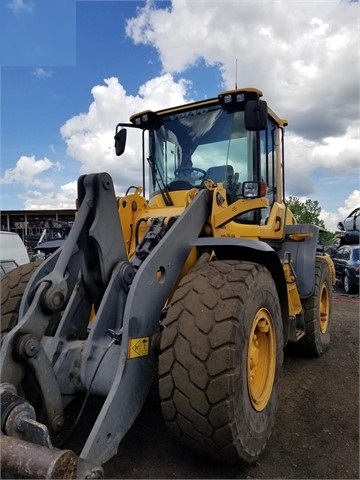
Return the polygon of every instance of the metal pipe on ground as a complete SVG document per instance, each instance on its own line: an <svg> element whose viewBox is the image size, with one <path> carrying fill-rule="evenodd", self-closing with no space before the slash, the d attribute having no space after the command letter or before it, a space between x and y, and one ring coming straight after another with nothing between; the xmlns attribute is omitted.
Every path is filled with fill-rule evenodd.
<svg viewBox="0 0 360 480"><path fill-rule="evenodd" d="M76 454L70 450L61 450L54 448L49 448L35 444L13 437L1 434L0 440L1 462L1 472L10 472L16 475L21 475L21 478L44 479L75 479L77 474L77 466L78 458Z"/></svg>

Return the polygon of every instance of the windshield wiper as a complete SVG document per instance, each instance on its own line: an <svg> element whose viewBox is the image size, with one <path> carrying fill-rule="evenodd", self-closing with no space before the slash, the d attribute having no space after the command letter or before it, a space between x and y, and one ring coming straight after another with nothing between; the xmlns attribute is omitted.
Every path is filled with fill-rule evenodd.
<svg viewBox="0 0 360 480"><path fill-rule="evenodd" d="M154 160L153 156L150 155L147 159L151 169L153 175L156 179L156 181L159 187L159 189L163 199L166 206L173 206L174 204L169 193L169 188L167 184L165 184L164 180L158 167L158 166Z"/></svg>

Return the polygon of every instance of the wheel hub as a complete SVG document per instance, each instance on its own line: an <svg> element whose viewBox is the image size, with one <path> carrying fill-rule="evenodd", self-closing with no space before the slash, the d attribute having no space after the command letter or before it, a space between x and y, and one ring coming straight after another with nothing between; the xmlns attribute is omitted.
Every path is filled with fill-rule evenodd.
<svg viewBox="0 0 360 480"><path fill-rule="evenodd" d="M247 366L248 378L248 389L251 402L256 411L262 411L266 406L270 398L272 392L276 366L276 343L274 326L272 318L268 310L262 307L256 314L253 321L249 339Z"/></svg>
<svg viewBox="0 0 360 480"><path fill-rule="evenodd" d="M324 334L327 330L329 322L330 303L329 298L329 293L326 284L324 284L321 292L319 309L320 309L319 313L320 323L320 331Z"/></svg>

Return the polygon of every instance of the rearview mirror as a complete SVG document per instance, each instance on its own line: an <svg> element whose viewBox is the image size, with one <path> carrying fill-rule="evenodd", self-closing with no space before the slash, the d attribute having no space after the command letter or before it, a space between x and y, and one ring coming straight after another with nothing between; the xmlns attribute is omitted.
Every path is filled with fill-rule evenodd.
<svg viewBox="0 0 360 480"><path fill-rule="evenodd" d="M268 115L267 108L267 102L260 100L249 100L245 106L245 126L246 130L251 131L258 131L265 130L267 125L267 119Z"/></svg>
<svg viewBox="0 0 360 480"><path fill-rule="evenodd" d="M115 141L115 151L117 156L118 156L122 155L125 149L127 133L127 129L123 128L121 130L117 131L114 137Z"/></svg>

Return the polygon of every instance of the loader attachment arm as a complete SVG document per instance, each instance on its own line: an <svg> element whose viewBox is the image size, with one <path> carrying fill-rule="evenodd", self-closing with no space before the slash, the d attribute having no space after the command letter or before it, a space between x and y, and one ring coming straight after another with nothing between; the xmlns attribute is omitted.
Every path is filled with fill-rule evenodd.
<svg viewBox="0 0 360 480"><path fill-rule="evenodd" d="M130 286L124 310L120 344L113 343L103 361L94 384L110 372L112 381L108 395L80 456L102 465L117 452L118 445L136 418L142 407L150 389L157 362L157 349L155 345L156 337L160 330L160 320L162 310L175 285L185 261L191 249L192 241L198 237L210 213L211 195L210 190L202 190L194 199L181 215L154 245L154 233L151 227L148 232L149 243L144 240L145 258L139 267ZM98 324L102 323L102 316L108 305L103 301L99 310ZM132 260L136 265L142 256L140 251L139 255ZM154 222L153 227L158 234L158 222ZM111 369L116 358L116 371ZM149 244L153 245L153 249L148 253Z"/></svg>
<svg viewBox="0 0 360 480"><path fill-rule="evenodd" d="M6 418L2 416L2 433L16 433L16 437L45 445L51 444L49 433L54 436L64 427L64 408L77 392L87 388L79 382L78 372L82 349L88 335L90 312L93 307L97 308L108 285L115 264L128 264L118 213L116 199L111 177L105 173L82 176L78 179L79 209L77 217L66 241L61 249L42 263L29 282L22 298L17 325L4 337L0 354L0 371L2 391L23 392L23 403L14 400L7 403ZM41 403L46 425L40 424L33 414L26 426L27 435L25 439L18 424L19 416L11 414L21 408L28 411L27 393L33 398L33 391L37 392L37 403ZM33 380L28 393L24 383L29 377ZM70 369L64 373L63 367ZM3 395L1 405L3 412Z"/></svg>
<svg viewBox="0 0 360 480"><path fill-rule="evenodd" d="M5 336L1 352L0 372L5 391L10 388L17 400L7 406L7 416L2 425L2 432L11 437L12 445L18 441L30 441L42 448L51 448L51 442L63 428L65 406L80 392L86 392L85 402L90 394L103 396L105 401L80 454L77 478L95 471L116 453L119 443L135 420L149 392L157 360L156 338L159 332L161 313L177 281L194 241L199 235L210 213L212 191L204 190L199 192L179 217L168 222L161 218L154 219L131 261L127 257L112 180L107 173L81 176L78 183L79 212L63 248L43 263L32 277L23 296L18 324ZM12 409L20 409L23 381L31 370L37 390L41 390L41 402L46 413L46 425L41 424L37 418L27 422L28 437L23 437L20 430L13 426ZM31 406L24 388L22 408L27 411ZM89 322L91 311L95 311L95 318ZM47 471L47 465L42 465L42 471Z"/></svg>
<svg viewBox="0 0 360 480"><path fill-rule="evenodd" d="M59 254L55 254L56 260L55 264L44 262L29 284L22 300L20 311L23 315L19 318L18 325L5 337L0 355L1 363L0 370L2 382L12 383L16 386L21 380L21 362L13 354L19 343L19 339L26 334L32 334L39 342L47 331L53 314L64 310L58 330L63 328L69 310L72 303L71 299L75 289L81 291L81 297L86 297L89 314L91 306L100 303L100 296L106 290L114 264L127 259L127 257L117 212L116 199L111 179L108 174L94 174L80 177L78 183L80 208L77 217L66 241ZM83 325L78 325L76 331L72 330L72 336L83 332L89 324L89 316L83 318ZM49 272L48 264L53 269ZM56 333L52 336L56 338Z"/></svg>

